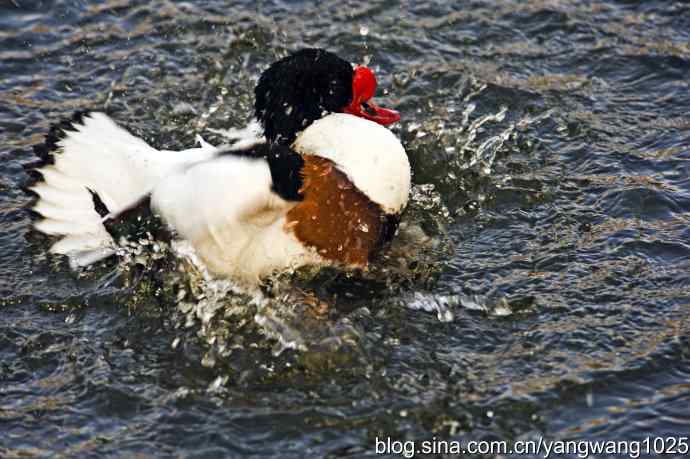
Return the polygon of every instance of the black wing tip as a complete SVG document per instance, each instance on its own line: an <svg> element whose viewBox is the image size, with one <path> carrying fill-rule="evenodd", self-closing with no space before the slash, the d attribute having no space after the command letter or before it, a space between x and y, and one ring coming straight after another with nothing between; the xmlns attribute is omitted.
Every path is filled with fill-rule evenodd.
<svg viewBox="0 0 690 459"><path fill-rule="evenodd" d="M55 163L54 153L59 149L57 143L68 135L68 132L73 132L77 130L76 125L84 125L84 118L88 117L92 112L88 110L80 110L73 113L71 118L62 120L56 123L52 124L42 143L33 146L33 151L35 156L34 160L24 164L23 168L28 177L22 187L25 191L44 179L40 169Z"/></svg>
<svg viewBox="0 0 690 459"><path fill-rule="evenodd" d="M108 208L102 200L97 192L90 188L86 187L92 197L93 205L95 210L102 218L108 215L110 212Z"/></svg>
<svg viewBox="0 0 690 459"><path fill-rule="evenodd" d="M40 164L37 160L32 162L24 165L24 171L28 178L23 186L27 188L38 182L43 181L44 177L43 173L40 169Z"/></svg>
<svg viewBox="0 0 690 459"><path fill-rule="evenodd" d="M84 110L73 112L72 118L62 120L56 123L52 124L42 143L34 146L34 153L38 158L39 164L35 163L30 166L34 168L41 165L45 166L54 163L53 153L58 148L57 143L68 135L68 132L73 132L77 130L76 125L84 125L84 118L90 115L92 111Z"/></svg>
<svg viewBox="0 0 690 459"><path fill-rule="evenodd" d="M45 219L45 217L41 214L32 208L25 208L25 212L26 212L31 222L36 223L41 221Z"/></svg>
<svg viewBox="0 0 690 459"><path fill-rule="evenodd" d="M38 144L33 147L35 158L22 166L27 177L19 188L30 198L24 208L33 222L45 218L33 209L40 197L32 188L45 179L41 169L47 166L54 164L54 153L58 148L57 144L61 139L66 137L70 131L75 132L77 125L84 125L84 119L92 113L90 110L80 110L74 112L71 117L52 124L42 143Z"/></svg>

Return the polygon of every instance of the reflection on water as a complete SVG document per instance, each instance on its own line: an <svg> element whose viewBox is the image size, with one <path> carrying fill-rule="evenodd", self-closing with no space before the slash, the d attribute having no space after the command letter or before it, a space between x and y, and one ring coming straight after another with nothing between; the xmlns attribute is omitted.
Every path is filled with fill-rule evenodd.
<svg viewBox="0 0 690 459"><path fill-rule="evenodd" d="M0 457L128 455L222 457L246 455L360 457L371 453L374 437L492 439L554 438L615 440L674 435L690 430L688 335L690 295L690 50L690 6L683 2L397 2L325 1L316 5L299 2L229 2L20 0L0 4L0 355ZM47 240L30 231L22 185L32 149L53 122L77 109L107 108L116 119L160 149L191 147L197 134L215 144L228 129L244 126L251 112L253 86L262 69L287 52L305 46L323 46L353 61L368 61L380 77L381 102L402 111L402 122L393 128L410 154L415 186L399 234L390 249L367 273L303 270L277 277L260 291L243 291L230 282L211 279L186 245L132 240L116 260L77 275L46 252Z"/></svg>

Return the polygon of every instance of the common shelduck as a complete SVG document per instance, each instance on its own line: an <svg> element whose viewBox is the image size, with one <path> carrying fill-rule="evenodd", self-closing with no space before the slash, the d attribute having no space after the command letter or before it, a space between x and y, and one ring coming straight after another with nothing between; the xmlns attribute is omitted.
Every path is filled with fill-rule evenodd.
<svg viewBox="0 0 690 459"><path fill-rule="evenodd" d="M261 75L255 90L255 131L255 135L228 146L214 147L200 139L200 147L177 152L157 150L129 133L102 112L78 113L72 120L53 126L44 143L34 148L41 161L33 168L37 179L29 188L37 197L32 209L40 217L34 224L36 230L58 238L49 252L67 255L73 267L84 267L114 254L121 237L142 221L145 212L161 220L176 238L187 240L211 273L254 284L271 273L310 264L364 267L395 233L400 215L407 203L411 184L409 159L398 138L385 126L399 120L399 113L372 104L377 82L371 69L352 64L323 49L304 49L275 62Z"/></svg>

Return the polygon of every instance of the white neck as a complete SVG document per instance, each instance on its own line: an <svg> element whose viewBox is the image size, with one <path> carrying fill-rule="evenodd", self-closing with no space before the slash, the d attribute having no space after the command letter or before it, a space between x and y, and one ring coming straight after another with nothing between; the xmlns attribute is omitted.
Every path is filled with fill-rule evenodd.
<svg viewBox="0 0 690 459"><path fill-rule="evenodd" d="M346 173L355 186L388 213L399 213L407 203L411 182L410 165L404 149L399 141L391 131L376 123L352 115L338 113L329 115L316 121L299 134L293 145L294 149L300 153L316 155L333 161L342 172Z"/></svg>

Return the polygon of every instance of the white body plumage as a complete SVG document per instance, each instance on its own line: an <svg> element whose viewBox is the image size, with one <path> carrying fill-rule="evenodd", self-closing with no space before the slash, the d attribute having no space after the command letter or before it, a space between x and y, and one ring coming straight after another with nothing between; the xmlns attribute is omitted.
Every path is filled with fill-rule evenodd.
<svg viewBox="0 0 690 459"><path fill-rule="evenodd" d="M218 149L204 142L201 147L178 152L158 151L120 127L103 113L92 113L57 142L54 163L39 170L45 180L31 187L39 197L33 209L45 218L34 225L39 231L62 238L51 247L51 252L68 255L75 266L84 266L112 254L114 244L94 206L89 189L97 193L113 215L150 193L152 209L182 238L189 241L211 272L253 283L273 271L309 264L327 263L317 252L301 243L287 227L286 214L296 203L282 198L271 190L272 178L268 164L264 159L218 154ZM356 187L387 212L398 213L406 206L410 185L410 169L408 159L400 143L390 131L375 123L345 114L332 114L314 122L298 136L293 146L295 151L328 159L347 175ZM252 141L242 141L244 147Z"/></svg>

